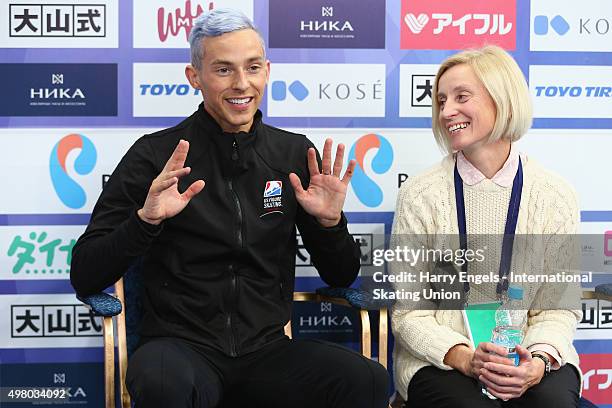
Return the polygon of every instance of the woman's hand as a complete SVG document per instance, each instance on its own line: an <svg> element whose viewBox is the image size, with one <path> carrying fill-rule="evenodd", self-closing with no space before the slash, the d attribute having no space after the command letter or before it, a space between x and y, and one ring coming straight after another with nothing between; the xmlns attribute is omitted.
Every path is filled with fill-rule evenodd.
<svg viewBox="0 0 612 408"><path fill-rule="evenodd" d="M539 383L544 375L544 365L543 361L537 358L533 359L530 352L519 344L516 349L520 359L519 366L495 363L496 362L485 362L482 369L480 370L481 374L477 377L486 387L491 394L505 401L522 396L529 388Z"/></svg>
<svg viewBox="0 0 612 408"><path fill-rule="evenodd" d="M474 353L474 351L468 346L464 344L458 344L450 348L444 358L443 362L447 365L460 372L467 376L471 376L470 372L471 368L471 363Z"/></svg>
<svg viewBox="0 0 612 408"><path fill-rule="evenodd" d="M488 342L481 342L475 351L472 359L470 363L470 373L469 375L477 379L482 375L482 371L486 363L491 363L509 366L514 366L514 360L505 357L507 354L507 349L501 346Z"/></svg>

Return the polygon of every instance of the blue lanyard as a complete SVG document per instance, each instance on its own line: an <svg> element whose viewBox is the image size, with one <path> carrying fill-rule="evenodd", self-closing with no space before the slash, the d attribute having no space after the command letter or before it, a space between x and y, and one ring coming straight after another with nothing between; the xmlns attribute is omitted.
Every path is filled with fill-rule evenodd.
<svg viewBox="0 0 612 408"><path fill-rule="evenodd" d="M518 169L513 182L512 189L505 226L499 270L498 275L500 279L497 285L496 290L497 295L499 296L508 289L509 281L507 278L510 270L512 256L514 237L517 224L523 184L523 175L521 159L519 157L519 162ZM454 173L454 178L456 205L459 233L460 245L463 252L467 251L467 234L463 183L455 162ZM470 289L469 282L464 282L464 291L468 293ZM467 263L464 262L460 269L467 274Z"/></svg>

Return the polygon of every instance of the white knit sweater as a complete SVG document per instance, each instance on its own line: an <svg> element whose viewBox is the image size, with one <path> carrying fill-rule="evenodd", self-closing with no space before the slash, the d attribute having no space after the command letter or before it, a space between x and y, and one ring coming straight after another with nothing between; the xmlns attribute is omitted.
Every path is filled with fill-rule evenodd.
<svg viewBox="0 0 612 408"><path fill-rule="evenodd" d="M545 170L531 159L522 156L524 178L511 273L518 271L539 274L553 273L550 269L576 270L577 248L572 239L578 230L579 216L576 193L563 179ZM425 308L414 309L414 305L406 305L407 300L396 303L391 313L393 333L395 337L394 368L396 389L406 400L409 381L419 369L431 365L446 370L453 369L443 363L444 355L456 344L470 344L460 310L439 310L433 302ZM440 163L424 173L410 178L400 189L393 228L394 242L409 240L412 246L460 248L458 242L445 245L439 241L458 234L453 175L455 159L451 154ZM576 325L582 316L578 309L580 294L579 284L524 284L524 304L528 310L528 324L523 343L524 347L544 343L551 345L557 350L562 360L561 365L568 363L578 367L579 358L572 344ZM472 186L464 184L464 197L468 237L472 238L476 234L503 234L511 188L504 188L486 179ZM497 273L499 266L499 252L481 264L470 263L468 273L474 275L493 270ZM495 284L471 286L469 302L478 302L495 295ZM535 305L541 300L562 299L565 306L570 303L576 307L554 310L538 310ZM432 264L417 263L412 267L402 264L402 270L431 270ZM535 239L518 240L520 234L528 234ZM518 248L521 242L541 247ZM492 235L480 235L478 239L492 239ZM558 239L546 240L553 234Z"/></svg>

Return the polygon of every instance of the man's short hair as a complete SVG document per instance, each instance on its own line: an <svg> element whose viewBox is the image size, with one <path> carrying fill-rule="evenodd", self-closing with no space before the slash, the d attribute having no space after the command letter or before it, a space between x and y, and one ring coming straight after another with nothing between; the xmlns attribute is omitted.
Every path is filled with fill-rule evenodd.
<svg viewBox="0 0 612 408"><path fill-rule="evenodd" d="M461 64L465 64L471 67L476 76L487 90L493 101L496 108L496 117L495 124L488 141L493 142L502 138L506 138L513 142L518 140L531 128L532 118L532 104L529 90L524 75L515 61L510 55L498 46L489 45L482 48L463 51L448 58L441 65L437 73L434 84L432 98L432 127L435 139L440 147L448 153L452 152L447 134L439 119L440 107L437 96L438 83L442 75L452 67Z"/></svg>
<svg viewBox="0 0 612 408"><path fill-rule="evenodd" d="M202 13L195 21L189 36L190 49L191 55L191 64L197 69L201 69L201 61L204 56L204 50L202 49L201 40L208 37L214 37L231 32L246 29L251 29L255 31L259 37L265 58L265 44L263 38L252 21L248 17L238 10L221 8L215 9L209 12Z"/></svg>

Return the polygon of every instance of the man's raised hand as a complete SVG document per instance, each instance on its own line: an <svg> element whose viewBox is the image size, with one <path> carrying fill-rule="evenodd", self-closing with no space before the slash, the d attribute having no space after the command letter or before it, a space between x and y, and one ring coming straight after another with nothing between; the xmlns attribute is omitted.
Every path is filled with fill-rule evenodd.
<svg viewBox="0 0 612 408"><path fill-rule="evenodd" d="M144 221L151 224L158 225L164 220L172 217L181 212L193 197L203 190L205 183L202 179L194 182L181 194L178 190L178 182L179 178L189 174L192 168L184 166L189 148L189 142L184 140L180 140L177 146L161 172L153 181L151 185L143 207L137 211L139 217Z"/></svg>
<svg viewBox="0 0 612 408"><path fill-rule="evenodd" d="M322 167L320 171L316 158L315 148L308 149L308 166L310 174L310 183L307 189L303 189L299 178L294 172L289 175L290 181L294 189L297 200L307 213L315 217L322 226L331 227L339 223L349 183L354 171L356 160L351 160L348 165L343 177L340 177L343 164L345 146L339 143L332 168L331 160L333 140L329 138L324 143L322 162Z"/></svg>

